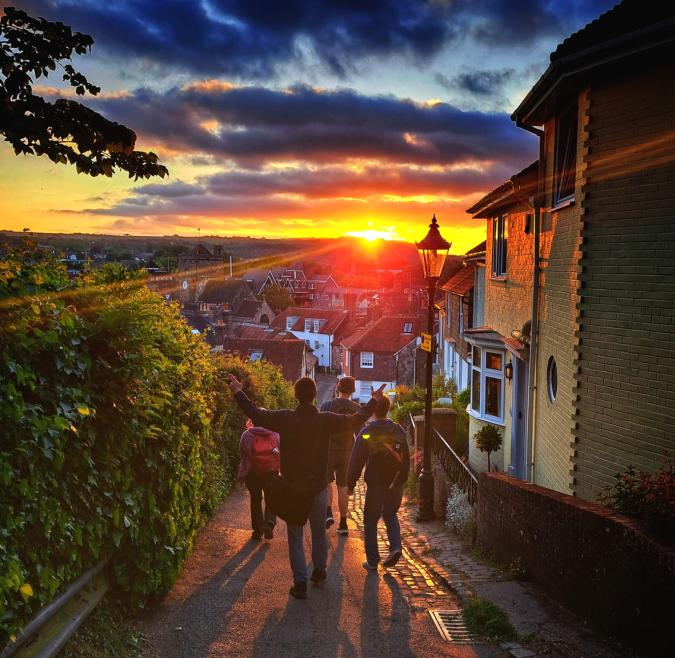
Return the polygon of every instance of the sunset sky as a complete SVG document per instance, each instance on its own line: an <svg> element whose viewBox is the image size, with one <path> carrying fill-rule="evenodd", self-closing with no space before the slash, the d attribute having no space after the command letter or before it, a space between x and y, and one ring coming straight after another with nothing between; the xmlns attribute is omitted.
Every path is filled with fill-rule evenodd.
<svg viewBox="0 0 675 658"><path fill-rule="evenodd" d="M92 53L74 64L104 91L97 97L86 96L83 102L138 132L137 149L156 151L171 172L167 180L130 182L125 175L94 180L44 158L16 157L6 143L0 144L0 228L37 231L196 235L198 227L202 234L269 236L333 236L364 232L409 240L421 239L434 212L454 253L463 253L484 238L484 223L472 221L465 211L476 199L536 159L536 138L514 126L508 116L547 66L549 54L561 40L615 4L614 0L349 0L264 0L48 0L1 2L61 22L95 38ZM36 84L47 96L59 95L59 79L51 77Z"/></svg>

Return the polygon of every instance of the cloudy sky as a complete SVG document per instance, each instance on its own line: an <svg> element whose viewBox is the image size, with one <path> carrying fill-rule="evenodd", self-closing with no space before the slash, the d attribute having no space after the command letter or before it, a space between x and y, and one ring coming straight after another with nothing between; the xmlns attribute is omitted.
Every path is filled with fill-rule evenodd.
<svg viewBox="0 0 675 658"><path fill-rule="evenodd" d="M421 238L433 212L456 253L462 253L484 237L484 225L472 221L465 211L476 199L536 159L536 138L516 128L508 116L548 65L548 55L561 40L615 4L614 0L203 0L40 0L5 2L46 18L59 20L94 37L92 53L74 62L104 93L84 99L88 105L138 132L137 148L156 151L171 171L169 179L132 183L123 176L100 180L77 175L74 169L54 165L44 158L16 158L4 142L0 148L0 228L142 234L201 234L276 236L332 236L366 232L411 240ZM59 82L51 78L37 82L44 94L58 95Z"/></svg>

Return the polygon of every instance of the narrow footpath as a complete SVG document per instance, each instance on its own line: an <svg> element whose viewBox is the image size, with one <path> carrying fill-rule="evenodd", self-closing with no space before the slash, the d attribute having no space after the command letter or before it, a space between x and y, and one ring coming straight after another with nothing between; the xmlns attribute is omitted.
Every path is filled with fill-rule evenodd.
<svg viewBox="0 0 675 658"><path fill-rule="evenodd" d="M250 542L247 492L238 488L226 500L201 534L179 580L157 609L141 623L141 629L149 641L149 654L169 658L242 657L268 658L295 657L381 657L495 656L504 654L484 646L444 641L431 620L428 609L452 610L459 607L455 596L406 550L397 568L381 570L378 574L367 573L362 567L364 556L360 525L362 489L353 498L349 538L338 537L334 528L329 533L328 581L321 587L310 586L307 600L295 600L287 594L291 581L284 522L280 521L271 542Z"/></svg>

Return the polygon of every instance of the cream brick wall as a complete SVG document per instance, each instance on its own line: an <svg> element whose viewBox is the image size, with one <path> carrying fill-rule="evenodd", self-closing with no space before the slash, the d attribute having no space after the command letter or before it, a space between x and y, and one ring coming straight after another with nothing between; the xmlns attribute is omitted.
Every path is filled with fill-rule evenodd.
<svg viewBox="0 0 675 658"><path fill-rule="evenodd" d="M605 76L590 91L588 177L583 187L584 199L582 258L583 270L579 276L580 313L576 426L574 430L573 491L582 498L594 499L603 488L614 481L615 474L631 466L643 470L657 469L666 453L675 456L673 413L675 409L675 132L675 65L672 60L653 63L636 72L622 68L615 79Z"/></svg>
<svg viewBox="0 0 675 658"><path fill-rule="evenodd" d="M505 280L491 278L492 230L492 220L487 220L486 261L486 282L484 316L484 324L494 329L505 336L510 336L513 329L520 329L525 321L531 317L533 251L533 233L525 233L526 216L529 212L516 212L508 215L507 272Z"/></svg>
<svg viewBox="0 0 675 658"><path fill-rule="evenodd" d="M534 483L565 493L571 493L571 463L572 451L569 440L574 424L576 334L577 326L577 282L580 255L581 209L581 190L585 168L584 160L587 137L586 125L587 121L588 90L579 95L579 114L577 144L577 171L574 203L556 212L543 212L540 251L541 263L538 354L537 365L537 388L535 408L534 457ZM547 209L552 207L552 184L555 122L551 121L545 125L545 196ZM547 390L547 368L551 355L555 358L557 369L557 395L555 401L550 401Z"/></svg>

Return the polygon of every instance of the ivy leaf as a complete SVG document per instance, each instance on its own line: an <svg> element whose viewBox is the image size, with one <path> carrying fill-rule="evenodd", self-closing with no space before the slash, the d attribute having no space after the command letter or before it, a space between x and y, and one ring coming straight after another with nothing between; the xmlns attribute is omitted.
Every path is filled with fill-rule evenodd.
<svg viewBox="0 0 675 658"><path fill-rule="evenodd" d="M88 407L81 405L76 407L77 412L81 415L84 416L89 416L92 414L92 410Z"/></svg>
<svg viewBox="0 0 675 658"><path fill-rule="evenodd" d="M32 587L29 583L25 583L18 589L21 595L25 602L28 602L29 599L34 596L34 593Z"/></svg>

